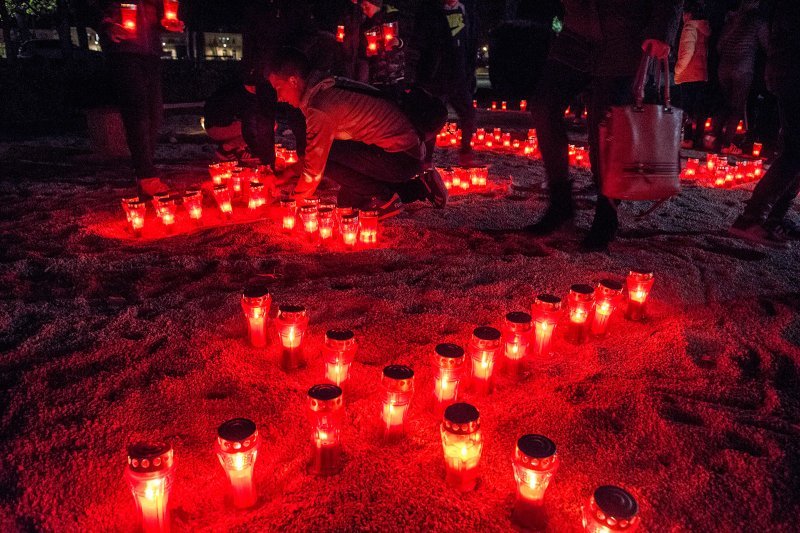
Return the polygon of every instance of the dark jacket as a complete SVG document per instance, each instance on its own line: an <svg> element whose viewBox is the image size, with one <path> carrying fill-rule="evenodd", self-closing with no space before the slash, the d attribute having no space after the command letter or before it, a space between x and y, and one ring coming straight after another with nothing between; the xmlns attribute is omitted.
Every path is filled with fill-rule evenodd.
<svg viewBox="0 0 800 533"><path fill-rule="evenodd" d="M120 53L155 56L160 57L162 53L161 36L162 31L161 20L163 16L163 0L133 0L121 2L102 0L96 4L98 24L102 48L107 53L115 54ZM111 39L109 30L115 24L121 24L120 3L136 4L136 32L131 32L132 38L115 43Z"/></svg>
<svg viewBox="0 0 800 533"><path fill-rule="evenodd" d="M796 91L800 80L800 16L800 3L796 0L774 0L770 10L769 34L767 55L766 78L768 88L777 95L787 91Z"/></svg>
<svg viewBox="0 0 800 533"><path fill-rule="evenodd" d="M767 45L768 31L767 21L760 15L757 2L747 2L739 9L731 13L727 19L717 45L717 50L719 55L718 74L721 78L729 77L736 74L747 75L752 75L755 69L756 57L759 48L766 49Z"/></svg>
<svg viewBox="0 0 800 533"><path fill-rule="evenodd" d="M682 11L682 0L563 0L565 10L564 33L566 38L556 38L550 56L568 63L580 63L594 76L634 76L642 56L641 44L648 39L657 39L673 46ZM589 61L579 61L580 50Z"/></svg>
<svg viewBox="0 0 800 533"><path fill-rule="evenodd" d="M243 33L243 59L242 67L246 83L256 84L266 79L269 66L276 54L282 47L289 46L301 49L303 44L314 38L317 30L314 16L306 0L253 0L252 4L245 12L245 25Z"/></svg>

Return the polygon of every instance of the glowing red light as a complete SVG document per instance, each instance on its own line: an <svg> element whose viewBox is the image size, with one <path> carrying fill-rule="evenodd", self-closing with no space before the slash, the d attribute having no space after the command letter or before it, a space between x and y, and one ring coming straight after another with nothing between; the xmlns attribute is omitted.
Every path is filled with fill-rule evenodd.
<svg viewBox="0 0 800 533"><path fill-rule="evenodd" d="M752 152L752 156L755 157L760 157L763 146L762 143L758 142L754 142L753 145Z"/></svg>
<svg viewBox="0 0 800 533"><path fill-rule="evenodd" d="M623 288L622 284L614 280L609 280L601 280L595 290L594 298L595 300L594 311L594 315L591 328L591 333L597 336L601 336L606 334L610 319L622 299L622 292Z"/></svg>
<svg viewBox="0 0 800 533"><path fill-rule="evenodd" d="M377 30L370 30L365 33L366 41L366 55L369 57L377 55L378 51L378 45L380 38Z"/></svg>
<svg viewBox="0 0 800 533"><path fill-rule="evenodd" d="M553 333L557 325L561 311L561 299L557 296L546 294L542 294L537 296L532 307L531 313L534 326L534 339L535 355L540 357L552 355L550 349Z"/></svg>
<svg viewBox="0 0 800 533"><path fill-rule="evenodd" d="M260 443L259 434L255 423L250 420L242 418L236 418L225 422L218 427L216 440L214 448L221 465L227 474L231 484L232 498L234 506L238 508L247 508L253 506L257 500L257 493L253 481L253 472Z"/></svg>
<svg viewBox="0 0 800 533"><path fill-rule="evenodd" d="M641 320L645 315L647 298L652 288L654 281L654 275L652 271L646 270L634 269L629 272L626 280L627 284L628 300L626 311L626 318L633 320Z"/></svg>
<svg viewBox="0 0 800 533"><path fill-rule="evenodd" d="M527 434L518 439L512 463L517 486L517 490L512 519L520 526L534 528L540 522L542 506L545 492L549 485L559 466L559 459L556 452L556 445L544 435Z"/></svg>
<svg viewBox="0 0 800 533"><path fill-rule="evenodd" d="M344 42L345 36L345 28L342 24L337 26L336 36L337 42Z"/></svg>
<svg viewBox="0 0 800 533"><path fill-rule="evenodd" d="M337 386L329 384L319 384L310 388L308 392L308 409L307 414L312 426L313 444L312 459L309 465L309 472L319 475L330 475L338 473L342 466L341 456L342 452L340 438L344 412L342 389Z"/></svg>
<svg viewBox="0 0 800 533"><path fill-rule="evenodd" d="M198 187L188 188L183 197L183 205L189 215L190 219L199 224L201 220L203 211L202 210L202 190Z"/></svg>
<svg viewBox="0 0 800 533"><path fill-rule="evenodd" d="M320 240L327 241L332 238L335 225L334 209L327 207L321 207L318 209L319 231Z"/></svg>
<svg viewBox="0 0 800 533"><path fill-rule="evenodd" d="M299 216L303 226L303 231L311 238L315 237L318 233L319 227L318 209L317 205L303 205L299 211Z"/></svg>
<svg viewBox="0 0 800 533"><path fill-rule="evenodd" d="M263 347L267 344L266 329L268 315L272 300L268 290L262 283L254 282L247 285L244 290L242 295L241 304L244 314L248 321L248 328L250 344L255 347Z"/></svg>
<svg viewBox="0 0 800 533"><path fill-rule="evenodd" d="M532 317L528 313L522 312L511 312L506 314L503 329L503 342L505 359L504 361L507 372L512 375L518 375L522 373L523 369L523 364L528 351L532 329Z"/></svg>
<svg viewBox="0 0 800 533"><path fill-rule="evenodd" d="M520 101L520 111L526 111L527 107L527 100L524 100L524 99Z"/></svg>
<svg viewBox="0 0 800 533"><path fill-rule="evenodd" d="M361 211L359 218L359 239L362 244L369 246L376 244L378 236L378 219L379 213L376 211Z"/></svg>
<svg viewBox="0 0 800 533"><path fill-rule="evenodd" d="M486 326L475 328L469 347L469 353L472 364L472 386L475 391L479 393L487 394L492 392L494 382L493 375L494 365L499 351L501 347L501 332L494 328Z"/></svg>
<svg viewBox="0 0 800 533"><path fill-rule="evenodd" d="M457 401L459 392L459 386L463 376L465 357L464 349L454 344L440 344L435 347L434 356L435 369L436 371L434 392L436 399L438 412L442 412L445 407Z"/></svg>
<svg viewBox="0 0 800 533"><path fill-rule="evenodd" d="M446 481L448 485L462 492L467 492L474 489L478 478L478 467L480 462L483 445L480 427L480 417L479 412L474 406L464 403L456 403L446 408L440 429L446 470Z"/></svg>
<svg viewBox="0 0 800 533"><path fill-rule="evenodd" d="M395 440L402 437L405 433L406 418L414 390L414 372L410 367L403 365L389 365L383 369L381 382L384 392L381 415L384 438L388 440Z"/></svg>
<svg viewBox="0 0 800 533"><path fill-rule="evenodd" d="M282 347L280 366L284 371L298 368L303 364L302 343L308 324L308 318L305 306L284 304L279 306L278 314L275 320L275 323Z"/></svg>
<svg viewBox="0 0 800 533"><path fill-rule="evenodd" d="M326 334L324 344L322 351L325 364L325 379L343 389L349 379L349 373L357 348L357 343L353 332L349 330L329 330Z"/></svg>
<svg viewBox="0 0 800 533"><path fill-rule="evenodd" d="M638 530L641 522L638 515L638 505L634 497L627 491L619 487L605 485L597 488L582 509L582 520L585 533L594 533L633 532Z"/></svg>
<svg viewBox="0 0 800 533"><path fill-rule="evenodd" d="M124 3L120 5L121 24L124 29L130 32L135 32L137 25L137 5L130 3Z"/></svg>
<svg viewBox="0 0 800 533"><path fill-rule="evenodd" d="M282 224L282 228L284 232L292 232L294 229L296 221L296 216L297 204L295 200L290 198L285 198L280 200L280 205Z"/></svg>
<svg viewBox="0 0 800 533"><path fill-rule="evenodd" d="M174 457L172 445L162 442L138 442L128 446L128 462L125 472L125 477L132 491L141 518L142 528L145 533L167 533L170 528L168 502L174 477Z"/></svg>
<svg viewBox="0 0 800 533"><path fill-rule="evenodd" d="M568 295L568 301L569 322L565 337L571 342L577 344L583 343L588 335L589 319L592 309L594 301L594 289L589 285L582 284L572 285Z"/></svg>
<svg viewBox="0 0 800 533"><path fill-rule="evenodd" d="M346 247L351 248L355 247L359 231L359 213L350 209L349 212L343 211L340 215L340 232L342 236L343 242Z"/></svg>

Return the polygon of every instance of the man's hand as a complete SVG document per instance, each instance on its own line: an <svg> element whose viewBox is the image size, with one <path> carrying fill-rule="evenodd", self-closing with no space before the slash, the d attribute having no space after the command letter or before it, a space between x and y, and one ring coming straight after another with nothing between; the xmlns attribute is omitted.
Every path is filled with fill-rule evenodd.
<svg viewBox="0 0 800 533"><path fill-rule="evenodd" d="M651 57L659 59L667 59L670 52L670 46L665 42L655 39L647 39L642 44L642 50Z"/></svg>

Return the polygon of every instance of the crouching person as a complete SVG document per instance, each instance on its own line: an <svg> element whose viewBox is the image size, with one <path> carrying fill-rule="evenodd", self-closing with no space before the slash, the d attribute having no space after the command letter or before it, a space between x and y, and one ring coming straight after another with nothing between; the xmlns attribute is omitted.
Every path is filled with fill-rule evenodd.
<svg viewBox="0 0 800 533"><path fill-rule="evenodd" d="M437 208L444 208L448 192L436 170L422 171L425 152L424 140L397 104L372 87L341 78L327 77L311 72L306 57L295 49L285 49L276 57L268 79L276 91L279 100L300 109L306 119L306 153L301 164L277 177L285 182L298 177L292 196L302 199L313 195L324 174L342 186L337 200L340 206L377 210L383 219L399 214L404 204L419 200L427 200Z"/></svg>

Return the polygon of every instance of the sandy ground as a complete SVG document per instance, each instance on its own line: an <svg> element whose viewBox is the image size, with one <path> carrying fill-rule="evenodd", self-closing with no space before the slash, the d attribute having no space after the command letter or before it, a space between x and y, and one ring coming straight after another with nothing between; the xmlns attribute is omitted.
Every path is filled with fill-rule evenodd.
<svg viewBox="0 0 800 533"><path fill-rule="evenodd" d="M778 252L742 244L724 234L749 192L691 187L648 218L633 219L642 205L623 205L621 235L608 254L578 254L578 242L589 223L593 201L587 172L577 172L578 229L535 240L514 230L534 220L545 204L541 193L526 201L510 201L500 187L511 173L535 185L543 180L542 164L504 156L487 156L497 188L492 194L459 196L442 212L417 203L403 216L387 223L379 249L358 252L324 251L278 232L271 221L204 229L163 239L131 240L124 232L118 199L130 193L126 170L90 158L84 141L67 137L0 146L0 353L0 531L130 531L137 525L133 499L122 478L126 443L139 438L168 438L176 448L177 478L171 500L175 531L508 531L515 487L510 461L516 439L527 432L546 434L556 443L563 463L546 495L549 531L580 531L580 506L597 484L620 484L636 494L647 531L796 531L800 510L800 246ZM485 441L480 487L462 496L445 487L441 443L432 409L432 349L439 341L466 344L475 325L499 325L505 312L528 309L539 291L563 295L571 284L624 276L634 266L650 266L657 272L647 321L638 324L616 317L609 336L577 347L557 338L553 358L535 361L522 383L503 378L489 398L464 396L481 410ZM305 391L324 376L319 352L324 332L331 327L353 328L361 344L353 368L354 388L347 401L343 442L348 461L341 475L320 479L304 474L311 438L304 412ZM288 375L277 368L275 347L249 348L238 298L244 281L256 274L275 274L274 301L305 303L311 314L307 368ZM235 512L226 499L226 478L211 450L217 424L236 415L254 419L266 439L255 470L261 500L253 510ZM410 435L400 444L384 445L378 437L379 371L390 362L414 366L417 390L410 412ZM203 178L208 147L183 143L159 147L167 180L182 188Z"/></svg>

